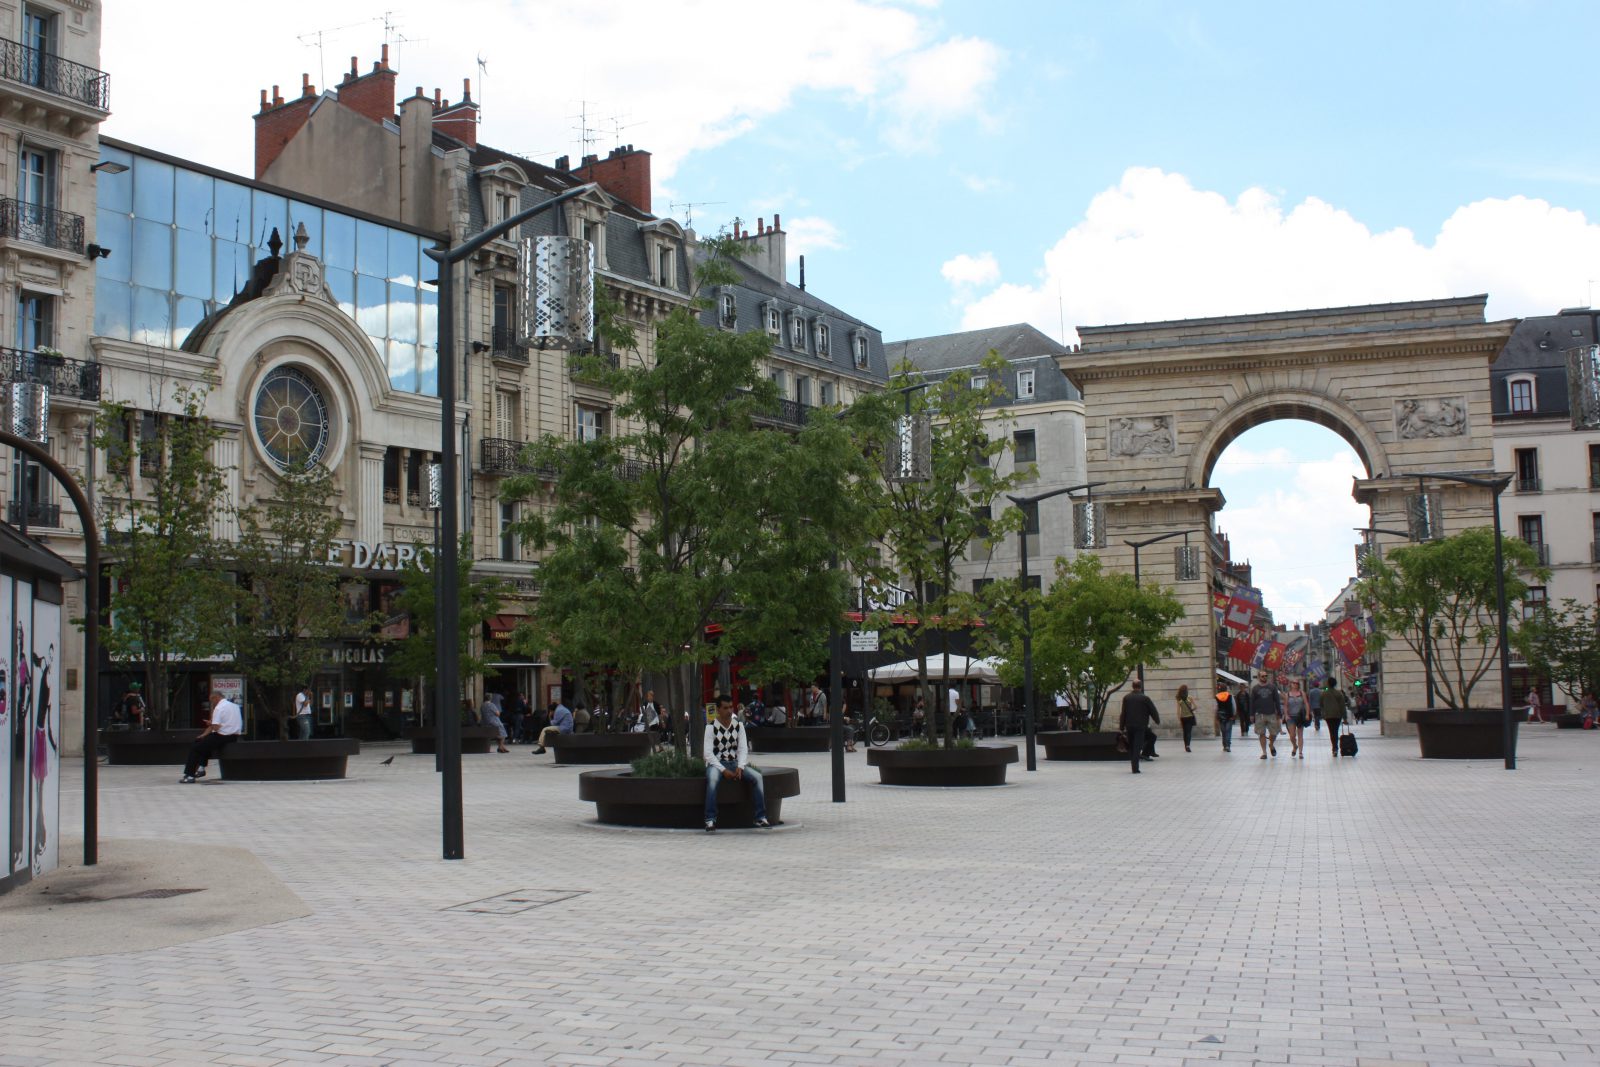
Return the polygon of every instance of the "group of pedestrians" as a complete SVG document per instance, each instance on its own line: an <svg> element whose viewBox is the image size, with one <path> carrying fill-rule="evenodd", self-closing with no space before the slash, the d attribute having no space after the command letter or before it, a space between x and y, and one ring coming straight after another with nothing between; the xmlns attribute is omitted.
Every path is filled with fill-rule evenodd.
<svg viewBox="0 0 1600 1067"><path fill-rule="evenodd" d="M1215 727L1225 753L1232 751L1235 725L1239 727L1241 738L1253 729L1259 745L1261 761L1278 756L1276 743L1280 735L1287 735L1290 759L1305 759L1306 727L1321 731L1325 723L1333 758L1341 757L1339 738L1349 710L1349 701L1332 677L1320 688L1305 689L1293 682L1285 692L1265 672L1261 672L1253 686L1240 685L1235 692L1220 685L1215 697ZM1126 742L1133 773L1141 773L1140 763L1155 758L1153 725L1161 722L1155 702L1145 693L1142 680L1134 679L1122 703L1119 730ZM1176 691L1176 704L1185 752L1191 752L1198 709L1185 684Z"/></svg>

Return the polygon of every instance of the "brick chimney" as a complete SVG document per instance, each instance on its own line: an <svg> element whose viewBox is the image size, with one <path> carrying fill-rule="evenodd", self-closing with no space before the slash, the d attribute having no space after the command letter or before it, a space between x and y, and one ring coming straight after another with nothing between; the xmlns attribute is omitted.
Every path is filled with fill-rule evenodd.
<svg viewBox="0 0 1600 1067"><path fill-rule="evenodd" d="M389 67L388 44L382 46L381 59L374 63L372 71L364 75L358 74L356 57L351 56L351 69L337 87L339 103L373 121L380 123L394 118L396 110L396 85L397 73Z"/></svg>
<svg viewBox="0 0 1600 1067"><path fill-rule="evenodd" d="M764 217L758 220L758 227L755 234L738 227L734 236L750 244L751 250L744 260L746 264L771 278L781 281L786 280L786 232L782 229L780 216L775 213L770 227L766 225Z"/></svg>
<svg viewBox="0 0 1600 1067"><path fill-rule="evenodd" d="M439 101L436 90L436 110L433 120L433 130L452 137L471 147L477 147L477 128L479 120L479 107L471 98L470 79L464 79L462 100L453 105L446 101Z"/></svg>
<svg viewBox="0 0 1600 1067"><path fill-rule="evenodd" d="M613 149L605 160L599 160L594 156L584 156L583 165L572 173L579 178L597 183L610 194L647 213L651 213L651 193L650 152L635 149L631 144Z"/></svg>
<svg viewBox="0 0 1600 1067"><path fill-rule="evenodd" d="M272 87L270 98L267 90L261 90L260 110L255 116L255 177L260 178L306 121L317 98L315 87L309 81L309 76L304 74L301 98L286 102L281 95L277 84Z"/></svg>

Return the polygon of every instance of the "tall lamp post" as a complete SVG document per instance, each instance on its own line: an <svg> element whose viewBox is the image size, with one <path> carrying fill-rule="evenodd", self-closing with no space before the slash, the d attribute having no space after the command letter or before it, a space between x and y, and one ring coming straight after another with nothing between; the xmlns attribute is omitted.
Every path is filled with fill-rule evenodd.
<svg viewBox="0 0 1600 1067"><path fill-rule="evenodd" d="M1442 472L1425 472L1415 475L1421 488L1427 479L1460 483L1490 490L1492 495L1492 517L1495 542L1495 564L1498 622L1498 640L1501 675L1501 690L1504 769L1516 769L1515 748L1515 724L1513 716L1508 633L1508 610L1506 597L1500 503L1501 493L1512 483L1512 475L1500 475L1490 478Z"/></svg>
<svg viewBox="0 0 1600 1067"><path fill-rule="evenodd" d="M1180 536L1187 538L1191 531L1181 531L1170 532L1140 541L1124 541L1126 545L1132 548L1134 552L1134 577L1136 589L1140 588L1141 583L1140 560L1140 551L1144 548L1154 544ZM1137 668L1137 675L1142 689L1145 679L1145 664L1141 661Z"/></svg>
<svg viewBox="0 0 1600 1067"><path fill-rule="evenodd" d="M486 228L458 245L424 249L427 256L439 265L437 342L441 413L441 507L436 563L439 570L436 623L438 692L441 706L437 711L437 744L442 773L443 858L464 859L459 700L460 633L459 562L459 478L455 416L457 381L454 327L453 267L490 242L540 214L597 188L593 183L579 186ZM540 323L522 322L552 338L561 338L558 328L582 321L588 329L567 334L565 340L572 342L592 340L593 251L587 253L587 281L547 296L540 306ZM558 241L582 241L576 238L542 239L531 264L524 263L519 285L526 299L536 280L526 274L530 267L544 271L543 281L560 269L574 270ZM576 298L585 291L590 301L586 307Z"/></svg>
<svg viewBox="0 0 1600 1067"><path fill-rule="evenodd" d="M1010 501L1024 512L1024 521L1019 531L1020 581L1022 589L1024 684L1024 719L1026 770L1031 772L1037 769L1030 603L1027 597L1028 585L1027 507L1054 497L1092 489L1107 484L1103 480L1056 489L1031 496L1007 496Z"/></svg>
<svg viewBox="0 0 1600 1067"><path fill-rule="evenodd" d="M1427 707L1435 707L1435 689L1433 669L1433 652L1431 636L1431 617L1425 615L1423 629L1423 647ZM1381 534L1401 537L1409 540L1413 539L1412 532L1392 529L1359 527L1354 531L1365 534ZM1373 548L1376 552L1375 542Z"/></svg>

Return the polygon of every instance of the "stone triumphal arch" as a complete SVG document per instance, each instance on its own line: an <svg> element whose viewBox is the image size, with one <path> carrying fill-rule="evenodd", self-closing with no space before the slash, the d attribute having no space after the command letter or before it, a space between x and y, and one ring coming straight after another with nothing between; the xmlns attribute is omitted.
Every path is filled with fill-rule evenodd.
<svg viewBox="0 0 1600 1067"><path fill-rule="evenodd" d="M1132 570L1134 552L1125 544L1173 531L1193 531L1192 544L1207 543L1212 515L1225 504L1221 492L1209 486L1212 469L1226 446L1249 428L1276 419L1304 419L1330 428L1347 440L1366 466L1366 476L1351 487L1354 497L1372 508L1371 526L1406 529L1406 498L1417 492L1416 472L1432 471L1487 473L1493 469L1489 366L1510 335L1513 321L1485 321L1485 296L1215 318L1080 328L1081 346L1058 361L1085 398L1088 479L1107 483L1093 493L1105 506L1103 559L1109 568ZM1210 565L1194 580L1178 581L1169 542L1141 553L1142 575L1175 589L1187 609L1181 632L1195 649L1149 672L1149 690L1165 705L1179 683L1205 689L1214 679L1216 628L1212 625ZM1384 730L1405 732L1404 709L1424 706L1422 665L1406 648L1392 646L1382 654ZM1435 482L1427 487L1442 505L1446 533L1491 522L1489 493L1470 486ZM1285 518L1297 524L1324 521L1310 514ZM1480 684L1494 693L1499 673L1493 672Z"/></svg>

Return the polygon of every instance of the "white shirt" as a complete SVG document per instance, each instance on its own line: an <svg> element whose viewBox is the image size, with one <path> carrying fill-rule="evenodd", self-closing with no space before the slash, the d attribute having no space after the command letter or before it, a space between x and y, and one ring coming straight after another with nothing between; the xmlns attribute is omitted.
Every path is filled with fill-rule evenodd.
<svg viewBox="0 0 1600 1067"><path fill-rule="evenodd" d="M211 722L216 728L216 732L223 735L239 735L242 731L242 717L240 705L225 698L218 702L212 710Z"/></svg>
<svg viewBox="0 0 1600 1067"><path fill-rule="evenodd" d="M954 686L948 691L949 705L949 712L956 713L960 708L960 695L958 690Z"/></svg>
<svg viewBox="0 0 1600 1067"><path fill-rule="evenodd" d="M295 712L296 716L308 716L312 713L311 708L311 701L305 690L300 690L295 697Z"/></svg>

